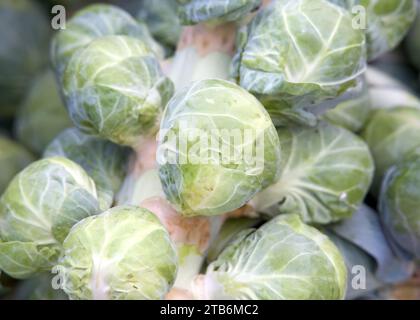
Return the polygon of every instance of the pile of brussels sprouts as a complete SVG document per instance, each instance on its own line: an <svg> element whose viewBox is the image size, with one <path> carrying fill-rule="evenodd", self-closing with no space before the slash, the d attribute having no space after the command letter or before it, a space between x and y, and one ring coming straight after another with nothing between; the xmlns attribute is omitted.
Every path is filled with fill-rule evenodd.
<svg viewBox="0 0 420 320"><path fill-rule="evenodd" d="M268 299L375 299L420 298L420 284L416 276L420 260L420 27L420 2L415 0L148 0L116 1L112 4L58 1L68 9L65 29L53 31L49 21L50 6L40 0L0 0L0 297L7 299ZM221 145L212 144L218 137Z"/></svg>

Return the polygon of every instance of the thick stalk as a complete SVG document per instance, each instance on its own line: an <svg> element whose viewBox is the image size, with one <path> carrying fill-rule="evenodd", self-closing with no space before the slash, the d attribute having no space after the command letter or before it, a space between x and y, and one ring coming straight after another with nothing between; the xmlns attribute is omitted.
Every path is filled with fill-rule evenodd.
<svg viewBox="0 0 420 320"><path fill-rule="evenodd" d="M186 218L176 211L166 199L161 186L158 174L156 160L156 139L151 138L142 142L131 160L128 176L119 194L118 200L120 204L127 203L141 206L154 212L168 231L177 249L179 261L178 275L173 290L168 294L167 299L192 298L190 291L193 279L199 274L207 251L212 241L217 235L223 222L227 215L215 217L200 217ZM179 42L177 51L170 66L168 62L162 63L162 69L173 81L177 91L195 81L212 78L223 79L228 79L230 65L234 50L236 26L232 23L213 27L202 25L185 27Z"/></svg>
<svg viewBox="0 0 420 320"><path fill-rule="evenodd" d="M201 24L200 25L185 27L181 36L175 56L168 75L174 83L177 91L188 85L192 82L211 78L222 79L228 79L231 61L234 51L236 32L236 25L231 23L221 25L212 27Z"/></svg>
<svg viewBox="0 0 420 320"><path fill-rule="evenodd" d="M238 26L232 22L214 27L208 26L203 24L184 28L171 69L168 75L175 83L176 90L180 90L192 82L211 78L228 79L230 67L235 48L235 39ZM176 217L174 222L169 222L172 226L177 226L181 238L176 237L175 243L179 246L189 245L192 238L195 248L199 249L196 255L190 253L189 259L181 261L178 278L173 288L166 296L166 300L177 300L206 299L204 285L206 277L200 274L200 269L204 261L207 251L219 232L224 221L231 217L256 217L255 212L252 207L247 205L234 211L220 216L214 217L183 218L175 212L171 216ZM263 0L263 7L269 4L272 0ZM186 235L195 235L190 238ZM169 231L172 227L167 227ZM181 260L185 257L181 256Z"/></svg>

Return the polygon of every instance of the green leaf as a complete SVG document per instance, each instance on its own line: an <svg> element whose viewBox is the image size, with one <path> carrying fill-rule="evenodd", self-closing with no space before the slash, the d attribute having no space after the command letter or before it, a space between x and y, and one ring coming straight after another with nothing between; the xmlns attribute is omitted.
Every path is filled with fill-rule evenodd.
<svg viewBox="0 0 420 320"><path fill-rule="evenodd" d="M278 129L282 150L283 172L278 181L255 197L252 202L257 211L271 216L286 213L297 213L307 223L325 224L350 217L358 208L364 199L370 187L374 171L373 160L367 145L358 137L345 129L324 123L320 123L316 128L296 127Z"/></svg>
<svg viewBox="0 0 420 320"><path fill-rule="evenodd" d="M33 242L27 242L11 241L9 242L0 242L0 269L12 277L18 279L25 279L33 276L33 275L42 271L48 271L49 267L52 267L52 263L59 257L59 251L58 247L46 247L38 246Z"/></svg>

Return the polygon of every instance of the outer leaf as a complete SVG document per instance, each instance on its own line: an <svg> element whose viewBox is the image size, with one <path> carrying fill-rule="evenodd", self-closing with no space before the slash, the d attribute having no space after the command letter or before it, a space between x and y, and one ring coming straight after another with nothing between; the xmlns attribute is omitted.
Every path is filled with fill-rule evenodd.
<svg viewBox="0 0 420 320"><path fill-rule="evenodd" d="M115 195L120 188L124 179L126 172L129 153L128 149L114 144L111 142L98 138L86 135L75 128L71 128L62 132L47 148L44 153L44 157L50 157L59 156L67 158L77 163L84 168L89 175L95 182L102 211L110 208L114 200Z"/></svg>
<svg viewBox="0 0 420 320"><path fill-rule="evenodd" d="M283 173L278 181L256 196L252 201L257 211L270 215L275 215L283 213L298 213L305 222L324 224L350 217L357 209L365 197L371 184L374 168L372 157L366 144L359 138L345 129L322 123L315 128L293 127L278 130L282 149L282 161Z"/></svg>
<svg viewBox="0 0 420 320"><path fill-rule="evenodd" d="M182 23L188 25L204 22L219 23L238 20L250 12L258 8L261 3L261 0L214 0L210 1L204 0L178 0L179 6L179 16Z"/></svg>
<svg viewBox="0 0 420 320"><path fill-rule="evenodd" d="M86 47L73 56L66 70L64 77L64 93L70 116L76 126L82 131L91 135L96 135L122 145L137 146L140 142L141 137L155 134L159 123L161 110L172 95L173 87L171 81L162 74L159 64L150 50L144 42L133 38L122 36L108 36L93 41Z"/></svg>
<svg viewBox="0 0 420 320"><path fill-rule="evenodd" d="M35 274L43 271L47 271L52 266L54 261L58 258L60 250L59 246L38 246L33 242L27 242L12 241L8 242L0 242L0 269L14 278L19 279L25 279L31 277Z"/></svg>
<svg viewBox="0 0 420 320"><path fill-rule="evenodd" d="M354 275L348 279L346 299L364 298L370 293L379 288L382 288L390 284L400 283L409 279L413 273L414 265L411 261L401 258L394 251L384 233L378 214L363 204L351 218L345 220L337 224L332 225L327 228L327 234L336 245L345 257L348 273ZM364 267L364 275L360 267ZM361 284L360 280L365 281ZM364 287L359 285L364 284Z"/></svg>
<svg viewBox="0 0 420 320"><path fill-rule="evenodd" d="M345 297L346 300L363 299L376 290L385 286L385 285L376 278L374 273L375 267L375 261L365 252L351 242L338 236L334 232L325 231L325 233L337 247L341 254L343 255L349 276L348 278L347 289ZM359 279L355 278L359 276Z"/></svg>
<svg viewBox="0 0 420 320"><path fill-rule="evenodd" d="M232 72L238 76L237 80L240 85L260 98L276 124L287 124L291 120L301 123L314 125L316 121L316 114L324 112L326 107L334 107L337 103L325 106L322 105L326 100L336 98L349 89L358 86L359 76L365 71L365 40L363 32L352 27L352 17L347 11L324 0L283 0L274 2L260 12L249 27L248 40L239 50L234 60L237 70Z"/></svg>
<svg viewBox="0 0 420 320"><path fill-rule="evenodd" d="M285 215L272 220L245 237L241 234L241 241L234 242L224 250L217 260L209 266L202 282L203 286L196 293L201 297L208 299L297 300L310 299L342 299L345 293L346 281L346 268L342 257L337 249L329 239L317 230L302 223L297 215Z"/></svg>
<svg viewBox="0 0 420 320"><path fill-rule="evenodd" d="M379 217L377 213L365 205L362 205L355 213L352 217L329 227L337 235L355 245L373 258L375 262L374 267L372 270L377 279L383 283L397 283L405 281L412 275L414 267L412 261L401 258L400 254L394 250L392 244L385 233Z"/></svg>
<svg viewBox="0 0 420 320"><path fill-rule="evenodd" d="M261 104L250 94L233 83L220 80L203 80L193 84L177 94L168 104L161 125L162 134L158 152L159 173L166 196L176 207L178 211L185 215L216 215L232 211L242 206L263 188L276 180L280 170L280 145L273 123ZM171 137L176 137L179 142L179 147L174 147ZM252 150L252 158L246 158L247 150ZM200 133L191 139L187 136ZM202 144L203 139L208 142L206 146ZM213 146L215 140L217 145Z"/></svg>
<svg viewBox="0 0 420 320"><path fill-rule="evenodd" d="M178 5L176 1L172 0L155 0L151 1L143 1L140 9L137 15L138 19L145 21L152 35L161 42L171 47L175 48L181 33L181 25L178 17L176 13L178 9Z"/></svg>
<svg viewBox="0 0 420 320"><path fill-rule="evenodd" d="M334 109L327 111L323 118L333 124L344 127L350 131L355 132L359 132L364 126L367 121L368 121L371 110L371 101L367 85L365 84L361 93L358 97L343 102L338 104Z"/></svg>
<svg viewBox="0 0 420 320"><path fill-rule="evenodd" d="M61 262L64 272L64 290L71 299L99 299L122 300L161 299L169 290L176 276L176 254L167 232L156 217L148 210L136 207L125 206L113 208L97 216L85 219L73 228L64 242L64 256Z"/></svg>

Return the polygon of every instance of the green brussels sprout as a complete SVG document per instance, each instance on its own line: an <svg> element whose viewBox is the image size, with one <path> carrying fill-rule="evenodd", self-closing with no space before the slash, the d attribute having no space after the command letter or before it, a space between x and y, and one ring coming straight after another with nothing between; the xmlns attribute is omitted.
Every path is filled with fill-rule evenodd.
<svg viewBox="0 0 420 320"><path fill-rule="evenodd" d="M276 180L280 170L280 146L278 136L270 117L256 98L235 84L224 80L203 80L195 83L176 94L168 104L164 113L161 126L157 156L160 177L166 197L175 207L177 211L186 216L205 215L217 215L232 211L242 206L258 192Z"/></svg>
<svg viewBox="0 0 420 320"><path fill-rule="evenodd" d="M181 25L178 17L176 13L178 9L178 5L176 1L172 0L155 0L151 1L143 1L136 17L141 21L145 21L152 35L162 43L173 48L176 46L181 33Z"/></svg>
<svg viewBox="0 0 420 320"><path fill-rule="evenodd" d="M396 164L403 159L418 146L420 146L419 135L420 137L420 110L415 108L405 107L397 107L397 108L378 110L372 116L362 134L372 153L375 163L376 170L371 192L374 196L378 196L383 177L386 171L392 166Z"/></svg>
<svg viewBox="0 0 420 320"><path fill-rule="evenodd" d="M407 252L410 257L420 261L420 214L419 210L420 202L419 192L420 188L420 149L417 149L414 153L407 156L405 160L400 162L388 170L384 178L380 195L379 204L379 210L383 224L393 240L400 247Z"/></svg>
<svg viewBox="0 0 420 320"><path fill-rule="evenodd" d="M324 235L316 229L304 224L297 215L284 215L271 220L256 230L250 229L239 234L235 239L207 269L206 274L197 280L194 290L196 296L206 299L299 300L320 299L324 300L343 299L346 291L346 285L347 275L345 263L340 253L333 243Z"/></svg>
<svg viewBox="0 0 420 320"><path fill-rule="evenodd" d="M328 111L324 114L323 118L329 122L338 126L341 126L353 132L359 132L364 126L368 120L371 110L371 101L368 86L364 85L361 95L355 98L339 103L335 108Z"/></svg>
<svg viewBox="0 0 420 320"><path fill-rule="evenodd" d="M410 60L415 67L420 71L420 6L418 3L418 13L417 18L407 38L406 43L406 47Z"/></svg>
<svg viewBox="0 0 420 320"><path fill-rule="evenodd" d="M404 38L409 30L416 16L416 0L328 0L346 8L357 16L357 25L366 32L368 55L370 61L389 51L397 47ZM357 8L359 6L365 10L363 12Z"/></svg>
<svg viewBox="0 0 420 320"><path fill-rule="evenodd" d="M27 0L2 0L0 3L0 71L0 117L9 117L13 115L23 96L31 82L33 77L47 65L48 61L48 47L50 35L50 31L47 17L43 13L41 9L35 1Z"/></svg>
<svg viewBox="0 0 420 320"><path fill-rule="evenodd" d="M18 110L16 120L14 124L14 131L19 141L34 153L41 154L45 148L53 139L56 135L66 128L71 127L72 125L61 98L59 91L53 72L49 70L39 75L35 80L23 103Z"/></svg>
<svg viewBox="0 0 420 320"><path fill-rule="evenodd" d="M365 38L361 30L353 28L351 14L344 9L325 0L285 0L274 2L259 12L247 29L242 31L232 69L232 75L241 86L257 96L267 109L276 125L285 125L293 121L303 124L316 125L316 115L337 105L334 100L361 86L361 75L366 69Z"/></svg>
<svg viewBox="0 0 420 320"><path fill-rule="evenodd" d="M18 284L10 298L10 299L15 300L68 300L68 298L64 291L60 289L54 289L53 286L54 278L51 274L45 273L33 278L29 279L23 281Z"/></svg>
<svg viewBox="0 0 420 320"><path fill-rule="evenodd" d="M118 300L161 299L170 289L175 279L177 268L177 259L175 250L167 232L156 217L148 210L132 206L122 206L113 208L99 215L85 219L73 227L64 242L64 256L61 261L63 279L63 290L69 295L70 299Z"/></svg>
<svg viewBox="0 0 420 320"><path fill-rule="evenodd" d="M2 194L6 188L9 183L13 178L16 174L36 159L23 147L8 138L4 136L0 135L0 168L1 166L0 175L0 194Z"/></svg>
<svg viewBox="0 0 420 320"><path fill-rule="evenodd" d="M102 139L86 135L75 128L69 128L56 137L50 145L46 149L44 153L44 157L52 157L59 156L67 158L82 166L94 181L96 186L101 210L108 210L114 202L115 196L122 184L126 174L128 158L130 150Z"/></svg>
<svg viewBox="0 0 420 320"><path fill-rule="evenodd" d="M240 19L247 14L257 9L261 4L261 0L214 0L210 1L204 0L177 0L179 5L178 14L183 25L191 25L205 22L210 23L220 23L239 20Z"/></svg>
<svg viewBox="0 0 420 320"><path fill-rule="evenodd" d="M173 83L163 75L158 62L149 47L143 42L134 38L123 36L108 36L94 40L87 46L79 51L69 62L64 75L63 89L69 114L76 127L85 133L98 136L116 143L136 147L140 142L141 137L154 135L157 131L162 109L173 93Z"/></svg>
<svg viewBox="0 0 420 320"><path fill-rule="evenodd" d="M316 128L300 127L280 128L278 131L282 148L282 164L283 172L278 181L259 194L251 201L257 211L270 216L286 213L298 213L305 223L326 224L350 217L357 209L365 197L370 187L374 171L373 160L367 145L357 136L343 128L324 123L320 123Z"/></svg>
<svg viewBox="0 0 420 320"><path fill-rule="evenodd" d="M62 242L66 236L73 224L86 217L95 214L99 211L95 185L93 181L79 165L67 159L59 157L55 157L37 161L28 166L14 178L0 199L0 269L15 278L22 279L30 277L37 273L44 271L49 271L60 255Z"/></svg>
<svg viewBox="0 0 420 320"><path fill-rule="evenodd" d="M155 41L151 36L146 26L137 21L129 14L123 10L115 6L106 4L94 4L86 7L76 13L66 24L66 29L62 30L56 34L51 44L51 60L59 79L62 79L66 67L72 56L85 47L94 40L105 36L118 35L124 35L136 38L143 41L153 52L159 56L163 56L163 50Z"/></svg>

